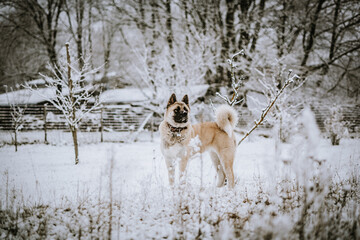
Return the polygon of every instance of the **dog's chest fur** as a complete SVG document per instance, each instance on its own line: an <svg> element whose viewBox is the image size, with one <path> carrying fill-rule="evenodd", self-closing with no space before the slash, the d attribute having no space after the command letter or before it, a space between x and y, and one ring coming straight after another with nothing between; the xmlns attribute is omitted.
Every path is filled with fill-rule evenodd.
<svg viewBox="0 0 360 240"><path fill-rule="evenodd" d="M186 153L186 146L183 145L179 143L177 143L167 147L164 146L162 149L163 155L170 159L182 158Z"/></svg>
<svg viewBox="0 0 360 240"><path fill-rule="evenodd" d="M175 158L183 156L186 152L186 148L188 144L190 137L190 131L189 127L181 131L176 131L174 132L164 124L162 124L162 136L161 151L162 149L164 155L171 158Z"/></svg>

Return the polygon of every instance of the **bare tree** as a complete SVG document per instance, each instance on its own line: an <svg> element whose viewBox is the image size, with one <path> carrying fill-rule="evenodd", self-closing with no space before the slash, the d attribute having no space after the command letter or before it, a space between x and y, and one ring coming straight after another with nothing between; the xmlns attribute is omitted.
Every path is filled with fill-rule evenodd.
<svg viewBox="0 0 360 240"><path fill-rule="evenodd" d="M69 50L69 45L67 42L66 47L66 53L67 61L58 69L51 69L54 74L56 70L60 75L53 75L56 77L52 77L41 74L45 81L48 88L53 89L60 84L62 91L58 93L58 97L51 97L43 95L38 91L35 92L48 101L62 112L67 122L72 135L74 145L75 157L75 164L79 164L79 157L77 133L78 125L83 118L91 111L98 107L99 103L97 99L92 97L94 90L92 86L81 86L80 83L83 79L87 79L91 75L95 73L98 69L91 70L87 59L84 63L82 70L77 68L78 63L72 63L71 60ZM29 90L35 90L29 86L26 86Z"/></svg>

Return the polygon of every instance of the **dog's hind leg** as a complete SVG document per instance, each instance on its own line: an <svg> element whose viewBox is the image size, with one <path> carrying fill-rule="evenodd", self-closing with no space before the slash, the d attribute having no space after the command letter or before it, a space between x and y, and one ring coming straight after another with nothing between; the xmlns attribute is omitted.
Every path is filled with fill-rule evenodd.
<svg viewBox="0 0 360 240"><path fill-rule="evenodd" d="M220 160L224 170L229 188L233 188L234 186L234 182L233 163L235 155L235 151L233 151L230 149L222 149L219 154Z"/></svg>
<svg viewBox="0 0 360 240"><path fill-rule="evenodd" d="M210 158L211 156L212 161L217 172L217 187L221 187L224 186L225 180L225 176L223 168L220 162L220 160L216 152L211 151L210 154Z"/></svg>

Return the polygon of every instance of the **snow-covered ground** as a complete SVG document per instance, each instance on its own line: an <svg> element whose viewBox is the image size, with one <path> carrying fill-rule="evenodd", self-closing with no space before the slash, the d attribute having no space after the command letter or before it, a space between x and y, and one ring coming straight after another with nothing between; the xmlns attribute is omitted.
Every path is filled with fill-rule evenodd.
<svg viewBox="0 0 360 240"><path fill-rule="evenodd" d="M216 177L215 170L208 155L204 154L191 160L188 166L186 185L169 188L166 167L160 152L160 140L157 134L153 137L142 137L141 141L130 143L96 142L97 133L90 133L80 140L80 165L74 165L74 156L72 144L67 144L70 133L60 133L59 141L49 145L38 143L19 146L17 153L12 145L5 145L0 148L0 205L1 209L0 238L6 238L10 236L54 239L89 238L93 237L106 238L110 236L115 239L184 238L220 239L265 237L282 238L297 238L302 234L310 238L322 236L324 229L317 233L314 229L320 226L332 226L331 221L342 221L342 226L338 225L341 234L347 231L345 236L359 237L359 187L360 139L342 139L339 146L332 146L329 139L321 139L316 147L316 154L305 155L309 152L302 136L287 144L278 144L272 139L253 135L238 147L234 168L236 179L236 186L233 190L215 187ZM309 209L304 216L304 204ZM338 220L330 220L338 216ZM91 134L94 140L89 140ZM7 137L1 137L4 142Z"/></svg>

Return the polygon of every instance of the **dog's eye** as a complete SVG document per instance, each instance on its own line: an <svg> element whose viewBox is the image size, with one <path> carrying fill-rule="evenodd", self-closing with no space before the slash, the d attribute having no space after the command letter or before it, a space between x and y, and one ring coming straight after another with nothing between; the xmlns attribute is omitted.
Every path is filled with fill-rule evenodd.
<svg viewBox="0 0 360 240"><path fill-rule="evenodd" d="M180 108L178 106L174 111L175 113L179 112Z"/></svg>

